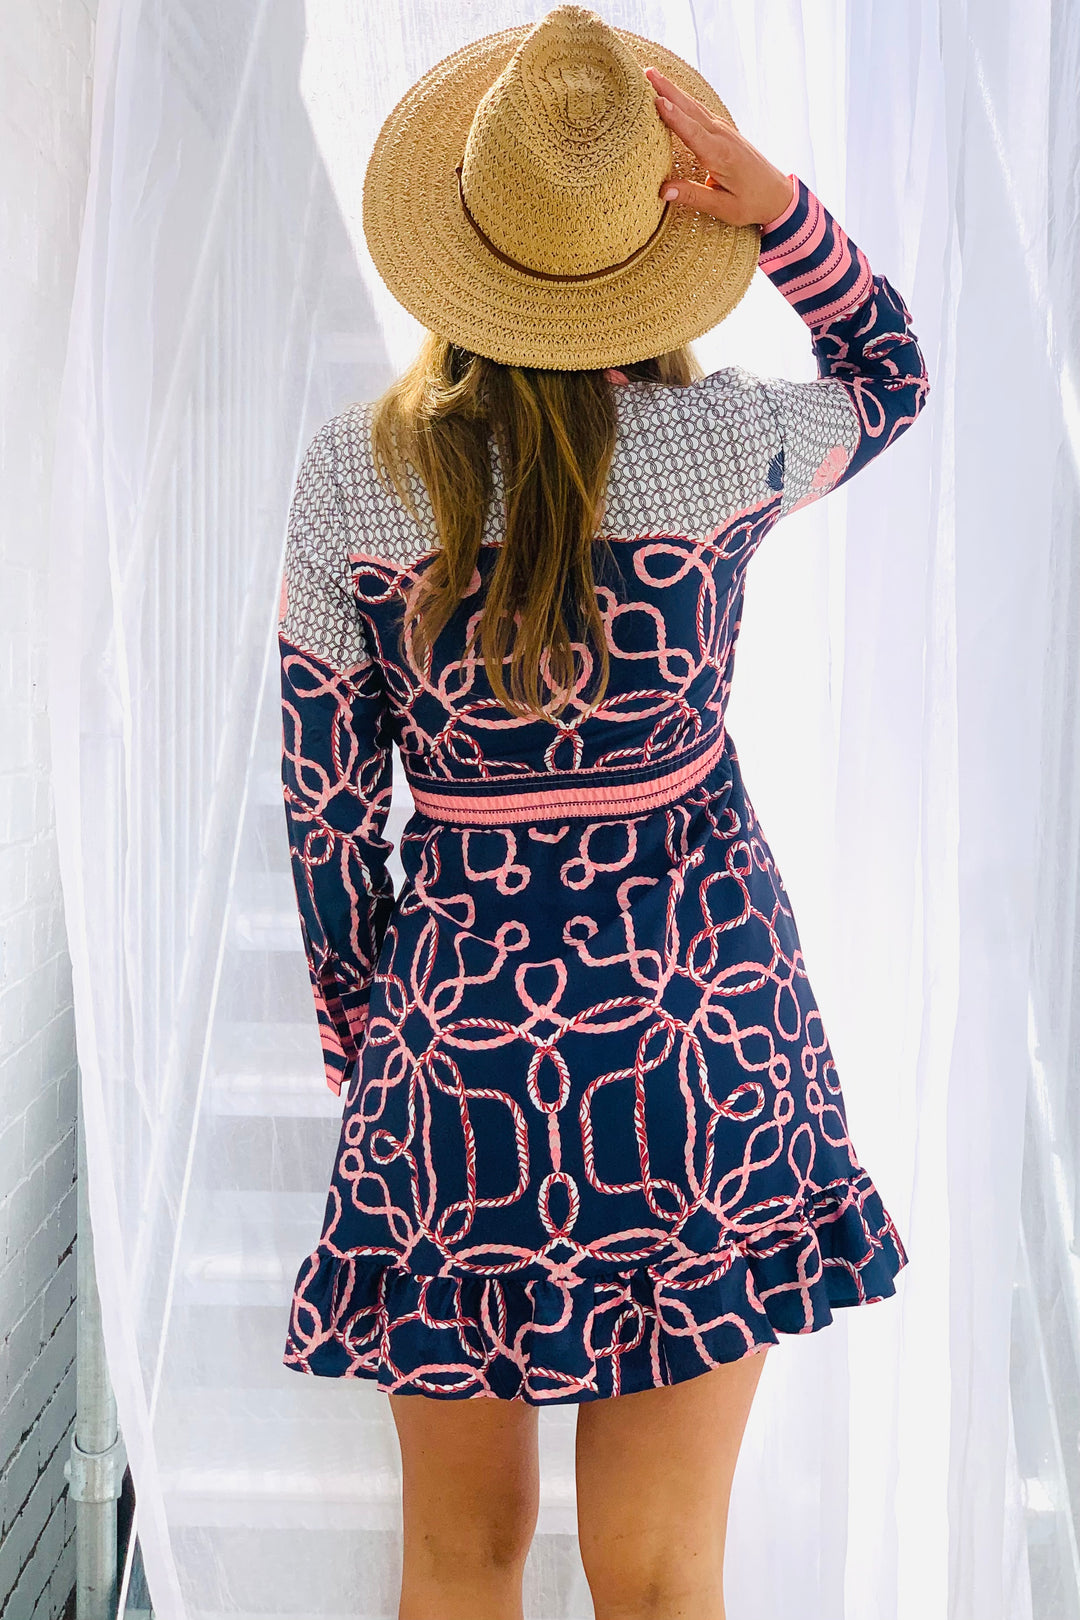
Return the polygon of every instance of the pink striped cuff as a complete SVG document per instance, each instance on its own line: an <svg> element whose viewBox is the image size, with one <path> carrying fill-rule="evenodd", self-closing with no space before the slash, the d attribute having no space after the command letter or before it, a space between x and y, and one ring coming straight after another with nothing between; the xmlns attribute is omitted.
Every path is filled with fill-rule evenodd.
<svg viewBox="0 0 1080 1620"><path fill-rule="evenodd" d="M793 171L786 177L792 182L792 195L789 203L782 213L766 224L761 226L762 233L772 231L784 224L794 211L799 201L799 189L797 177Z"/></svg>
<svg viewBox="0 0 1080 1620"><path fill-rule="evenodd" d="M872 290L872 271L864 255L805 182L796 181L795 195L785 212L763 229L763 238L794 218L805 198L805 212L791 224L784 238L759 251L759 268L772 279L783 296L809 325L816 327L859 308ZM828 303L821 300L833 289L836 293Z"/></svg>

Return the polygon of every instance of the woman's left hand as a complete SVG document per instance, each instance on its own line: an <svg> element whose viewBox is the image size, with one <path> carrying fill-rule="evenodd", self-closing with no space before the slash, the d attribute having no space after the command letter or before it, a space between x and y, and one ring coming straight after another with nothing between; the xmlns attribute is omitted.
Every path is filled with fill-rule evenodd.
<svg viewBox="0 0 1080 1620"><path fill-rule="evenodd" d="M654 67L644 69L656 95L657 110L664 123L682 140L708 172L708 182L704 184L672 176L661 185L661 197L711 215L733 225L768 224L785 212L793 197L793 180L765 158L735 127L717 117Z"/></svg>

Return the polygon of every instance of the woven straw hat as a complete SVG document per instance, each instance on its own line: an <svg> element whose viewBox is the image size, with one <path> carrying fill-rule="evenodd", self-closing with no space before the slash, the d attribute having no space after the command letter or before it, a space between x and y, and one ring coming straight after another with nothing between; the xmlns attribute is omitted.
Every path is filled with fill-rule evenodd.
<svg viewBox="0 0 1080 1620"><path fill-rule="evenodd" d="M674 348L708 331L734 308L753 279L761 239L758 226L736 226L660 199L660 183L668 173L704 182L706 171L659 117L644 66L653 64L722 119L735 123L710 85L681 58L657 43L606 24L595 12L577 5L560 5L537 23L489 34L444 58L416 83L387 117L375 142L364 181L363 226L374 264L396 299L425 326L469 350L507 364L553 369L618 367Z"/></svg>

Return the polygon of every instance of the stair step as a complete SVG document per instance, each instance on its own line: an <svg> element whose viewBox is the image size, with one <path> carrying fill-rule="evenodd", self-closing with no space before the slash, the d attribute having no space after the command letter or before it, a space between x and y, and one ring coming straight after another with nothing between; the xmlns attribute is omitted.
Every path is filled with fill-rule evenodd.
<svg viewBox="0 0 1080 1620"><path fill-rule="evenodd" d="M196 1388L175 1393L170 1410L159 1411L158 1424L168 1443L160 1449L171 1461L160 1475L171 1525L247 1525L324 1531L332 1527L394 1530L400 1523L400 1460L384 1394L370 1381L307 1377L283 1366L274 1387L245 1390ZM574 1532L574 1411L565 1409L540 1414L541 1535Z"/></svg>
<svg viewBox="0 0 1080 1620"><path fill-rule="evenodd" d="M241 873L236 880L228 941L232 948L242 950L303 952L303 944L292 873L286 869L279 872Z"/></svg>
<svg viewBox="0 0 1080 1620"><path fill-rule="evenodd" d="M213 1191L202 1198L200 1228L184 1261L185 1296L189 1305L288 1305L298 1266L318 1241L326 1200L326 1192L232 1191Z"/></svg>
<svg viewBox="0 0 1080 1620"><path fill-rule="evenodd" d="M208 1111L216 1116L303 1117L341 1118L343 1099L330 1091L325 1081L317 1023L313 1004L311 1018L303 1023L228 1023L215 1033L208 1099Z"/></svg>

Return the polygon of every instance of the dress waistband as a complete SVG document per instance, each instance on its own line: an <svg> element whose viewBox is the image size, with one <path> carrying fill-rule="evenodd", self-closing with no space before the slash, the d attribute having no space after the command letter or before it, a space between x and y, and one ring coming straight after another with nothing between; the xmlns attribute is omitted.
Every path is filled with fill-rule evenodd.
<svg viewBox="0 0 1080 1620"><path fill-rule="evenodd" d="M680 757L680 762L657 774L631 781L591 783L577 775L572 782L549 788L531 788L513 792L498 791L502 784L479 783L472 792L462 792L462 783L419 780L407 775L416 810L430 819L455 824L481 826L594 817L605 819L643 814L676 802L706 777L724 752L727 731L721 725L715 736L710 735Z"/></svg>

